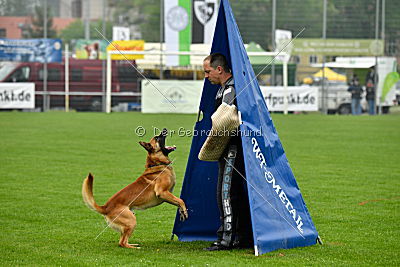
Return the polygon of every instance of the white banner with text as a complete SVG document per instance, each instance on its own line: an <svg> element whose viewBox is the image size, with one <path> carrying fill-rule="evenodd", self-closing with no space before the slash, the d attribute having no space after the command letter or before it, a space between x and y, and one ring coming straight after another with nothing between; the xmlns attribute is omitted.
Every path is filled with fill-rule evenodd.
<svg viewBox="0 0 400 267"><path fill-rule="evenodd" d="M142 80L142 113L197 113L199 107L204 80L197 81L159 80L150 80L151 83L146 80Z"/></svg>
<svg viewBox="0 0 400 267"><path fill-rule="evenodd" d="M31 109L35 108L35 83L0 83L0 109Z"/></svg>
<svg viewBox="0 0 400 267"><path fill-rule="evenodd" d="M197 113L199 107L204 81L200 80L196 81L168 80L150 80L151 84L146 80L142 80L142 113ZM308 86L288 86L286 94L288 101L288 111L318 111L318 93L317 88ZM265 86L260 86L261 90L267 105L269 111L284 111L285 105L284 100L285 92L282 86L271 87Z"/></svg>
<svg viewBox="0 0 400 267"><path fill-rule="evenodd" d="M285 107L284 99L286 95L288 106L288 111L318 111L318 92L316 87L304 86L288 86L286 94L285 93L283 86L267 87L269 86L260 86L263 95L267 105L269 111L284 111Z"/></svg>

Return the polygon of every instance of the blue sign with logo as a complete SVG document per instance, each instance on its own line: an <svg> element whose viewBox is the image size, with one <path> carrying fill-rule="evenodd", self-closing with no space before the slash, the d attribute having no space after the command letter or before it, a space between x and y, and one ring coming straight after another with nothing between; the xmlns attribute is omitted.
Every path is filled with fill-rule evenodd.
<svg viewBox="0 0 400 267"><path fill-rule="evenodd" d="M59 39L6 39L2 38L4 39L0 39L0 61L7 61L30 62L38 62L42 63L47 62L62 62L62 41Z"/></svg>

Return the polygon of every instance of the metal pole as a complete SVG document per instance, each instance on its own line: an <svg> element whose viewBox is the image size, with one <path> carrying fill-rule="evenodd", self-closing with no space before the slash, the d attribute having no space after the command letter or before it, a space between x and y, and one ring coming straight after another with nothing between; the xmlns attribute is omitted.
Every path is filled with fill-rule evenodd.
<svg viewBox="0 0 400 267"><path fill-rule="evenodd" d="M272 49L275 53L276 47L275 40L276 22L276 0L273 0L272 3L272 26L271 33L272 45ZM275 64L273 60L271 68L271 86L275 86Z"/></svg>
<svg viewBox="0 0 400 267"><path fill-rule="evenodd" d="M385 39L385 10L386 6L385 4L385 0L382 0L382 10L381 17L382 15L381 22L381 38L383 41L384 43Z"/></svg>
<svg viewBox="0 0 400 267"><path fill-rule="evenodd" d="M90 8L90 0L84 0L83 3L83 13L84 19L85 35L85 39L88 40L90 39L90 20L89 16Z"/></svg>
<svg viewBox="0 0 400 267"><path fill-rule="evenodd" d="M68 112L69 112L69 48L68 44L65 44L65 62L64 60L65 68L65 111Z"/></svg>
<svg viewBox="0 0 400 267"><path fill-rule="evenodd" d="M102 93L103 91L102 100L102 111L105 112L106 110L106 61L104 60L102 60ZM107 17L106 8L106 1L108 0L102 0L103 8L102 32L103 36L106 36L106 15Z"/></svg>
<svg viewBox="0 0 400 267"><path fill-rule="evenodd" d="M326 26L327 18L327 0L324 0L323 7L323 27L322 38L325 39L326 39L326 30L327 24Z"/></svg>
<svg viewBox="0 0 400 267"><path fill-rule="evenodd" d="M107 78L106 97L106 113L110 113L111 111L111 86L112 80L111 82L112 76L112 68L111 64L112 64L111 58L111 54L107 52Z"/></svg>
<svg viewBox="0 0 400 267"><path fill-rule="evenodd" d="M382 10L381 17L382 15L381 22L381 37L383 44L384 49L383 52L384 53L383 56L385 56L385 13L386 9L385 0L382 0ZM381 105L379 105L379 111L381 114L382 110Z"/></svg>
<svg viewBox="0 0 400 267"><path fill-rule="evenodd" d="M47 111L49 108L50 107L49 102L49 97L47 93L47 49L45 49L44 57L43 74L43 111ZM47 0L44 0L44 21L43 25L44 33L44 40L46 46L47 44L47 19L48 21L47 14Z"/></svg>
<svg viewBox="0 0 400 267"><path fill-rule="evenodd" d="M327 98L326 96L328 95L325 89L325 63L326 59L324 54L322 57L322 75L321 92L321 96L322 96L321 100L322 108L322 112L325 114L327 114ZM327 13L327 0L324 0L323 5L323 24L322 39L326 40L326 33Z"/></svg>
<svg viewBox="0 0 400 267"><path fill-rule="evenodd" d="M164 0L161 0L160 3L160 51L164 50L163 49L162 45L163 47L164 33L163 29L164 17ZM163 56L164 55L160 54L160 80L163 79Z"/></svg>
<svg viewBox="0 0 400 267"><path fill-rule="evenodd" d="M193 80L197 80L197 73L195 65L191 62L193 62L192 59L193 59L192 56L190 62L193 64L191 65L193 69ZM193 5L193 0L192 2L191 8L190 12L191 12L190 16L192 23L193 21L193 17L195 14L193 12L194 9L192 5ZM192 48L190 44L190 50L191 52L192 50L191 47ZM192 34L191 32L191 36L192 38Z"/></svg>
<svg viewBox="0 0 400 267"><path fill-rule="evenodd" d="M284 113L285 115L288 114L288 65L286 60L284 60L283 65L283 80L284 98Z"/></svg>
<svg viewBox="0 0 400 267"><path fill-rule="evenodd" d="M377 101L375 101L378 105L378 114L380 115L382 112L381 102L380 99L381 92L382 91L378 90L378 75L377 77L378 69L378 56L375 56L375 65L374 78L375 100ZM379 8L380 0L376 0L376 8L375 27L375 39L376 43L378 41L379 33Z"/></svg>

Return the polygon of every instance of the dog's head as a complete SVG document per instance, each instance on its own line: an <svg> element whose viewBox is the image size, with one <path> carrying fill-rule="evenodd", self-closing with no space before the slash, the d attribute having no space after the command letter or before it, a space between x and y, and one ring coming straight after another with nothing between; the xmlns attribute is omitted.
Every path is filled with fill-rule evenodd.
<svg viewBox="0 0 400 267"><path fill-rule="evenodd" d="M146 142L140 141L139 144L146 149L151 160L156 163L169 161L168 156L172 151L176 150L176 146L166 146L165 143L166 138L168 134L168 131L165 127L160 134L161 135L154 136L148 143Z"/></svg>

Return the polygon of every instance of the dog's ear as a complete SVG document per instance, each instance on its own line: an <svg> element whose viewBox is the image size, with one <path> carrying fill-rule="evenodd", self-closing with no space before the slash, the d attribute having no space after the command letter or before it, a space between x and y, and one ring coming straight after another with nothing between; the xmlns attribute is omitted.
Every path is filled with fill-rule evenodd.
<svg viewBox="0 0 400 267"><path fill-rule="evenodd" d="M149 143L145 143L147 142L140 141L139 144L143 147L149 152L151 152L153 149L151 144Z"/></svg>

